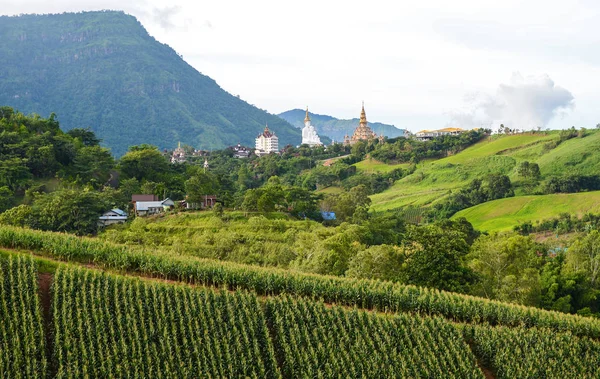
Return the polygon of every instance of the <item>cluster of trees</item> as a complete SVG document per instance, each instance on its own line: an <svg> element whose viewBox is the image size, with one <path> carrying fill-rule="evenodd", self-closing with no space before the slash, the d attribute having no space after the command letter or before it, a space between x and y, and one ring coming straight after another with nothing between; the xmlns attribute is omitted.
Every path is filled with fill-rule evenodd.
<svg viewBox="0 0 600 379"><path fill-rule="evenodd" d="M548 232L549 231L559 234L564 234L574 232L581 232L600 229L600 214L587 213L580 217L566 213L562 213L556 217L540 221L538 220L535 224L529 221L524 222L517 225L512 229L522 235L528 235L532 233Z"/></svg>
<svg viewBox="0 0 600 379"><path fill-rule="evenodd" d="M412 139L398 138L390 140L386 144L374 146L370 154L374 159L389 163L416 163L427 158L439 158L447 155L456 153L480 140L492 131L480 129L468 131L455 136L450 135L437 137L429 141L420 141Z"/></svg>
<svg viewBox="0 0 600 379"><path fill-rule="evenodd" d="M543 191L547 194L556 193L572 193L586 191L600 190L600 176L596 175L586 175L571 174L558 177L557 176L551 177L545 182Z"/></svg>
<svg viewBox="0 0 600 379"><path fill-rule="evenodd" d="M568 249L537 242L533 238L516 234L495 234L480 237L471 248L471 252L465 257L478 277L478 281L471 288L472 294L498 300L514 302L569 313L600 316L600 305L597 300L600 293L598 278L600 271L600 233L595 230L575 238Z"/></svg>
<svg viewBox="0 0 600 379"><path fill-rule="evenodd" d="M430 219L443 219L448 218L460 210L465 209L484 202L514 196L514 192L511 181L508 176L501 174L491 174L482 179L475 179L466 187L449 195L445 200L434 205L428 211L426 216Z"/></svg>

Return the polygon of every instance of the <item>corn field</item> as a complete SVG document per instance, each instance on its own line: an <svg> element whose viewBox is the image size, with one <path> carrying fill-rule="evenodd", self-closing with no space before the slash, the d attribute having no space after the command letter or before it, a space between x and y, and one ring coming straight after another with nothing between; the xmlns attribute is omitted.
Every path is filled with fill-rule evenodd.
<svg viewBox="0 0 600 379"><path fill-rule="evenodd" d="M449 323L439 318L423 318L401 314L393 317L385 317L362 311L348 311L338 307L327 309L322 303L293 299L288 296L267 301L267 315L275 335L274 344L281 357L283 376L290 378L333 378L337 377L352 378L483 378L483 374L477 366L475 358L460 333Z"/></svg>
<svg viewBox="0 0 600 379"><path fill-rule="evenodd" d="M560 331L568 331L575 335L600 338L600 320L494 301L431 289L374 280L363 280L299 273L271 268L265 268L171 254L153 250L146 251L87 238L80 238L66 234L36 231L0 225L0 247L31 250L60 260L94 263L98 266L195 284L253 291L260 295L291 294L337 304L391 312L414 312L425 315L439 315L454 321L472 323L487 323L494 325L542 327Z"/></svg>
<svg viewBox="0 0 600 379"><path fill-rule="evenodd" d="M173 378L238 377L271 378L280 377L261 306L254 295L237 292L233 295L221 292L195 290L178 286L159 284L95 273L89 270L61 268L56 273L53 287L54 345L53 359L57 366L57 378L93 377Z"/></svg>
<svg viewBox="0 0 600 379"><path fill-rule="evenodd" d="M41 306L38 294L37 272L34 261L30 257L19 256L19 257L0 260L0 378L38 378L47 376L47 362L45 348L45 340L42 319Z"/></svg>
<svg viewBox="0 0 600 379"><path fill-rule="evenodd" d="M493 326L486 324L456 324L438 316L423 317L413 313L384 314L328 305L313 299L281 294L260 301L255 293L243 291L216 291L118 276L98 271L59 265L52 286L52 327L50 332L52 352L47 354L41 307L37 287L36 263L32 258L20 255L0 259L0 378L92 378L99 377L122 378L222 378L245 377L261 378L302 377L326 378L343 377L386 378L483 378L475 357L500 378L600 378L600 341L546 328Z"/></svg>
<svg viewBox="0 0 600 379"><path fill-rule="evenodd" d="M568 332L564 333L557 333L551 330L534 328L527 329L523 328L492 327L488 326L465 326L465 336L473 342L473 347L478 356L490 367L494 369L498 378L555 378L559 379L574 378L600 378L600 342L586 337L577 337Z"/></svg>

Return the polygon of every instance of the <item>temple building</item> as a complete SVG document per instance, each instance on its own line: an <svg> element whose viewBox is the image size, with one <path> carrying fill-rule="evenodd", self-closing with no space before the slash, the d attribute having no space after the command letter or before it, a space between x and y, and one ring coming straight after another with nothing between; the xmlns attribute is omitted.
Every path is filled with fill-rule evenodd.
<svg viewBox="0 0 600 379"><path fill-rule="evenodd" d="M359 125L355 130L351 138L347 134L344 138L344 145L351 145L359 141L365 141L377 138L377 136L369 126L367 120L363 102L360 118Z"/></svg>
<svg viewBox="0 0 600 379"><path fill-rule="evenodd" d="M256 155L260 156L269 154L273 152L278 152L278 138L273 132L269 130L268 125L266 125L265 130L260 134L259 134L255 140L256 150Z"/></svg>
<svg viewBox="0 0 600 379"><path fill-rule="evenodd" d="M322 144L314 126L312 126L308 111L308 106L306 109L306 116L304 120L304 127L302 130L302 144L305 144L311 147L322 145Z"/></svg>
<svg viewBox="0 0 600 379"><path fill-rule="evenodd" d="M178 148L177 148L173 151L171 159L171 163L182 163L186 162L186 154L183 148L181 148L181 144L179 141L178 146Z"/></svg>

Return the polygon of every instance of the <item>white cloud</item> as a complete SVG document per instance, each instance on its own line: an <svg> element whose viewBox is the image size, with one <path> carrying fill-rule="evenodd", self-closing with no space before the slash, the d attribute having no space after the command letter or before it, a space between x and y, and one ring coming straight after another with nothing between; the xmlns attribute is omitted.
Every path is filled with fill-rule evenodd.
<svg viewBox="0 0 600 379"><path fill-rule="evenodd" d="M563 116L575 107L574 98L570 91L562 87L555 85L554 81L547 75L523 77L518 71L512 77L509 84L501 84L493 95L478 93L470 95L466 100L470 105L466 110L451 112L452 124L459 126L475 127L497 125L501 123L512 129L529 129L547 126L550 121L557 116Z"/></svg>

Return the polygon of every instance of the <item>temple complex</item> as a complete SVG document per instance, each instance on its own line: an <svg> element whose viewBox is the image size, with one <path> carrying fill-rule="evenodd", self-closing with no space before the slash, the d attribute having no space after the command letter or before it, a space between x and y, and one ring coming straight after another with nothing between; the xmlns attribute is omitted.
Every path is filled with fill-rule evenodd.
<svg viewBox="0 0 600 379"><path fill-rule="evenodd" d="M256 150L255 152L257 156L260 156L269 154L272 152L278 152L278 138L273 132L269 130L268 126L267 124L263 133L259 134L255 140Z"/></svg>
<svg viewBox="0 0 600 379"><path fill-rule="evenodd" d="M369 126L367 120L363 102L360 118L359 125L355 130L351 138L347 134L344 138L344 145L351 145L359 141L365 141L377 138L377 136Z"/></svg>
<svg viewBox="0 0 600 379"><path fill-rule="evenodd" d="M314 126L312 126L308 111L308 106L306 109L306 116L304 120L304 127L302 130L302 144L305 144L311 147L317 146L322 144Z"/></svg>
<svg viewBox="0 0 600 379"><path fill-rule="evenodd" d="M178 144L178 148L177 148L173 151L171 159L171 163L183 163L187 160L185 151L184 150L181 146L181 145L180 141Z"/></svg>

